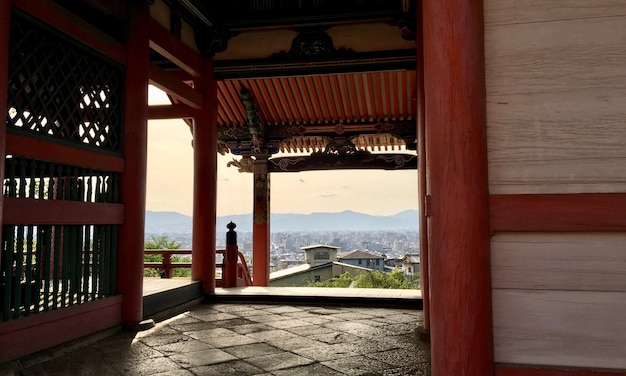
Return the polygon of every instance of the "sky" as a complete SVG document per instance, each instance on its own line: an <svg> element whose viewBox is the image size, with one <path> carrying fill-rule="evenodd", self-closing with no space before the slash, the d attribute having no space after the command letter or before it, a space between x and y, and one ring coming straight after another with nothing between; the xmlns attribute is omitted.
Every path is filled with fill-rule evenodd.
<svg viewBox="0 0 626 376"><path fill-rule="evenodd" d="M338 212L349 210L374 215L392 215L408 209L417 210L417 170L388 171L380 170L340 170L336 171L316 171L293 173L270 173L270 209L272 213L290 213L307 214L315 212ZM148 126L148 160L146 209L153 211L173 211L188 215L192 215L193 179L193 162L192 135L186 123L181 120L150 120ZM253 177L252 173L240 173L236 167L227 167L227 163L238 156L228 154L218 156L218 199L217 216L252 213ZM150 86L149 95L150 105L167 103L166 94Z"/></svg>

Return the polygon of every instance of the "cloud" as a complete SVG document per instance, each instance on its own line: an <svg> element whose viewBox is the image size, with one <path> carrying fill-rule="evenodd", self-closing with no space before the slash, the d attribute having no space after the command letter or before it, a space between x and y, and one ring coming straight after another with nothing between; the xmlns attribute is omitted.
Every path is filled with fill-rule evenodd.
<svg viewBox="0 0 626 376"><path fill-rule="evenodd" d="M316 196L318 197L325 198L329 198L338 197L339 195L335 193L329 192L325 193L322 193Z"/></svg>

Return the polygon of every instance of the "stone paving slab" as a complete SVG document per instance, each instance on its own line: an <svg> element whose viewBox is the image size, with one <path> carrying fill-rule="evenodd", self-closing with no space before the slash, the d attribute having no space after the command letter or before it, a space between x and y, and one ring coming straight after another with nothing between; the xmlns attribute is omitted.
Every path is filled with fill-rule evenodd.
<svg viewBox="0 0 626 376"><path fill-rule="evenodd" d="M261 304L215 304L203 303L192 307L189 311L161 322L151 329L141 332L121 332L53 359L25 368L0 369L0 375L14 375L35 376L44 375L165 376L218 375L262 376L351 375L426 376L430 374L430 344L418 340L414 330L424 321L422 311L390 308L327 307Z"/></svg>

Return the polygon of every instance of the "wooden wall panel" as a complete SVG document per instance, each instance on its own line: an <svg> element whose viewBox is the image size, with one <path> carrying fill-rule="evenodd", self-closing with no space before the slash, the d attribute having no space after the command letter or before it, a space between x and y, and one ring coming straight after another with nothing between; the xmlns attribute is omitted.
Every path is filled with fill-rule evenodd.
<svg viewBox="0 0 626 376"><path fill-rule="evenodd" d="M506 290L494 289L493 297L495 361L499 363L520 364L543 366L560 366L626 370L626 322L623 318L626 307L626 292L551 291L529 290Z"/></svg>
<svg viewBox="0 0 626 376"><path fill-rule="evenodd" d="M626 188L626 117L626 67L623 63L626 57L626 6L623 2L613 1L583 2L576 0L566 2L506 1L489 0L485 2L485 42L490 190L491 194L625 192Z"/></svg>
<svg viewBox="0 0 626 376"><path fill-rule="evenodd" d="M552 1L538 0L486 0L484 3L485 23L490 26L495 25L551 21L556 20L562 20L581 19L599 17L611 17L615 16L626 15L626 3L622 0L596 0L592 1L586 0Z"/></svg>
<svg viewBox="0 0 626 376"><path fill-rule="evenodd" d="M626 232L592 232L588 233L498 233L491 239L492 288L501 289L565 290L576 291L613 291L626 292Z"/></svg>

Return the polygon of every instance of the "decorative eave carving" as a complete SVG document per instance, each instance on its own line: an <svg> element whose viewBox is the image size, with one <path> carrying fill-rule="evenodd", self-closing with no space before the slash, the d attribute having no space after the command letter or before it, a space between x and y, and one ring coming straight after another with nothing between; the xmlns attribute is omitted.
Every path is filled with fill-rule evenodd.
<svg viewBox="0 0 626 376"><path fill-rule="evenodd" d="M204 27L197 27L194 31L196 45L202 56L207 57L212 57L217 53L225 51L228 46L228 40L237 34L223 28L214 26L206 26Z"/></svg>
<svg viewBox="0 0 626 376"><path fill-rule="evenodd" d="M417 156L408 154L356 154L339 156L327 154L312 154L311 156L285 157L272 158L268 160L268 172L295 172L319 170L363 169L381 169L386 170L417 169Z"/></svg>
<svg viewBox="0 0 626 376"><path fill-rule="evenodd" d="M253 165L254 161L251 157L250 155L245 155L239 160L233 159L227 163L227 167L229 167L233 166L237 167L240 173L252 173L253 171Z"/></svg>
<svg viewBox="0 0 626 376"><path fill-rule="evenodd" d="M270 56L269 59L303 59L333 57L340 57L355 56L355 51L343 47L335 48L331 37L326 32L319 30L311 29L302 31L293 39L291 47L289 51L282 51Z"/></svg>

